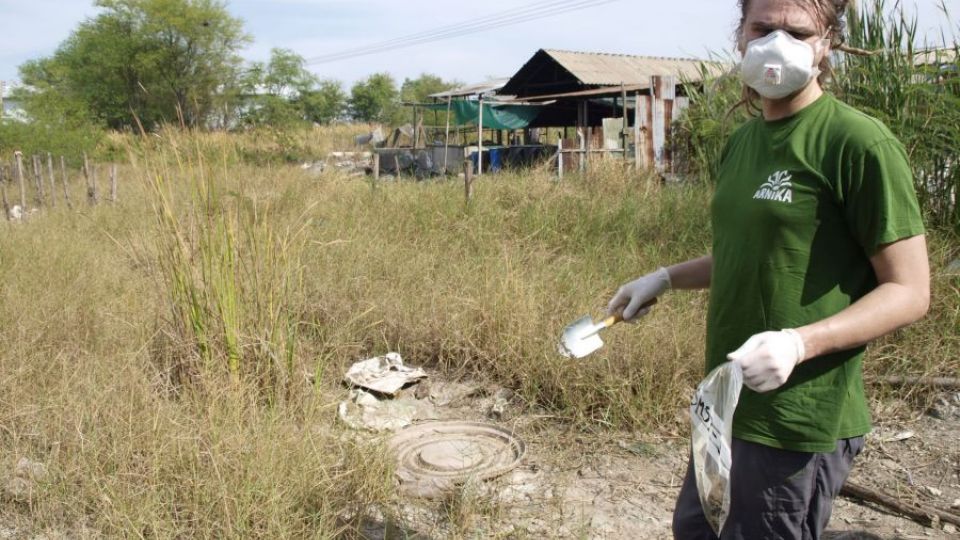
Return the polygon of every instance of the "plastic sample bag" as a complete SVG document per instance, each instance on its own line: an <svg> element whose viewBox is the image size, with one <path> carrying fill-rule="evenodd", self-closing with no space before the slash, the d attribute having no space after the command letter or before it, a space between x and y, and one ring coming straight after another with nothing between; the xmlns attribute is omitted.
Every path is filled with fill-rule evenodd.
<svg viewBox="0 0 960 540"><path fill-rule="evenodd" d="M704 513L715 533L719 536L729 512L730 498L729 480L730 476L733 415L741 392L743 377L740 366L732 362L727 362L712 371L699 385L693 397L690 410L692 426L692 453L696 483Z"/></svg>

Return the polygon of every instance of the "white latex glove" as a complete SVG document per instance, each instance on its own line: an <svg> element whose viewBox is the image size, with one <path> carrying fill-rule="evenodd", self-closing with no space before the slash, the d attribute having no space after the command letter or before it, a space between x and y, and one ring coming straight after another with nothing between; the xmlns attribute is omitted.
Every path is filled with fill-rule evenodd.
<svg viewBox="0 0 960 540"><path fill-rule="evenodd" d="M799 333L793 329L785 329L781 331L768 331L753 335L738 349L728 354L728 359L739 364L742 369L745 385L757 392L765 392L776 389L785 383L798 363L805 359L805 346Z"/></svg>
<svg viewBox="0 0 960 540"><path fill-rule="evenodd" d="M624 310L622 315L624 322L633 322L646 314L650 311L650 307L640 309L642 305L657 297L667 290L671 288L670 274L665 268L661 267L656 271L643 276L620 287L608 304L607 311L609 316L615 314L620 310Z"/></svg>

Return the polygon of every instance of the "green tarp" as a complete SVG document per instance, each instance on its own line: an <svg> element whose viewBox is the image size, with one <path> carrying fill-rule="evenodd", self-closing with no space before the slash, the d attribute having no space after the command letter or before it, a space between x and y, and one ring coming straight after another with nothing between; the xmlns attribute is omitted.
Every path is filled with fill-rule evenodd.
<svg viewBox="0 0 960 540"><path fill-rule="evenodd" d="M483 103L483 128L488 129L522 129L528 126L539 114L541 107L529 105L504 105ZM450 107L455 125L478 125L480 105L478 101L457 100L450 103ZM425 109L441 111L446 111L448 106L446 103L422 105Z"/></svg>

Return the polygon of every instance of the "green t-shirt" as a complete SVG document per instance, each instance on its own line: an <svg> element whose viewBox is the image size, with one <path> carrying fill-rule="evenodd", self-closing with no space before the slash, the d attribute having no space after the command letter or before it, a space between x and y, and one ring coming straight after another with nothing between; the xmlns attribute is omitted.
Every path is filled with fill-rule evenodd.
<svg viewBox="0 0 960 540"><path fill-rule="evenodd" d="M723 153L712 207L713 267L707 326L706 364L708 373L754 333L802 326L839 313L878 285L869 258L882 244L924 233L905 149L883 124L826 94L790 118L767 122L757 117L733 133ZM834 451L837 439L863 435L870 430L870 415L864 394L861 369L864 346L808 360L797 367L783 387L762 395L744 387L735 415L733 436L777 448L810 452Z"/></svg>

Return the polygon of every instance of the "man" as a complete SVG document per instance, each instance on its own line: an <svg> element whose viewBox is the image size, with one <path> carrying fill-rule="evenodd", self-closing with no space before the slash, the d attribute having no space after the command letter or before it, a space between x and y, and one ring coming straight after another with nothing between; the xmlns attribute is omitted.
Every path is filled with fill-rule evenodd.
<svg viewBox="0 0 960 540"><path fill-rule="evenodd" d="M862 361L865 344L923 317L929 306L929 274L924 231L904 148L881 123L843 104L822 90L831 48L842 44L842 16L848 2L836 0L742 0L738 37L746 102L761 113L732 134L723 153L711 210L713 243L712 254L655 271L621 287L607 308L630 321L647 313L638 307L671 288L687 289L710 288L706 354L707 372L728 359L741 365L746 383L734 417L730 509L721 538L819 538L829 519L831 508L871 425L862 382ZM703 515L692 474L689 468L674 514L674 536L684 539L717 538Z"/></svg>

